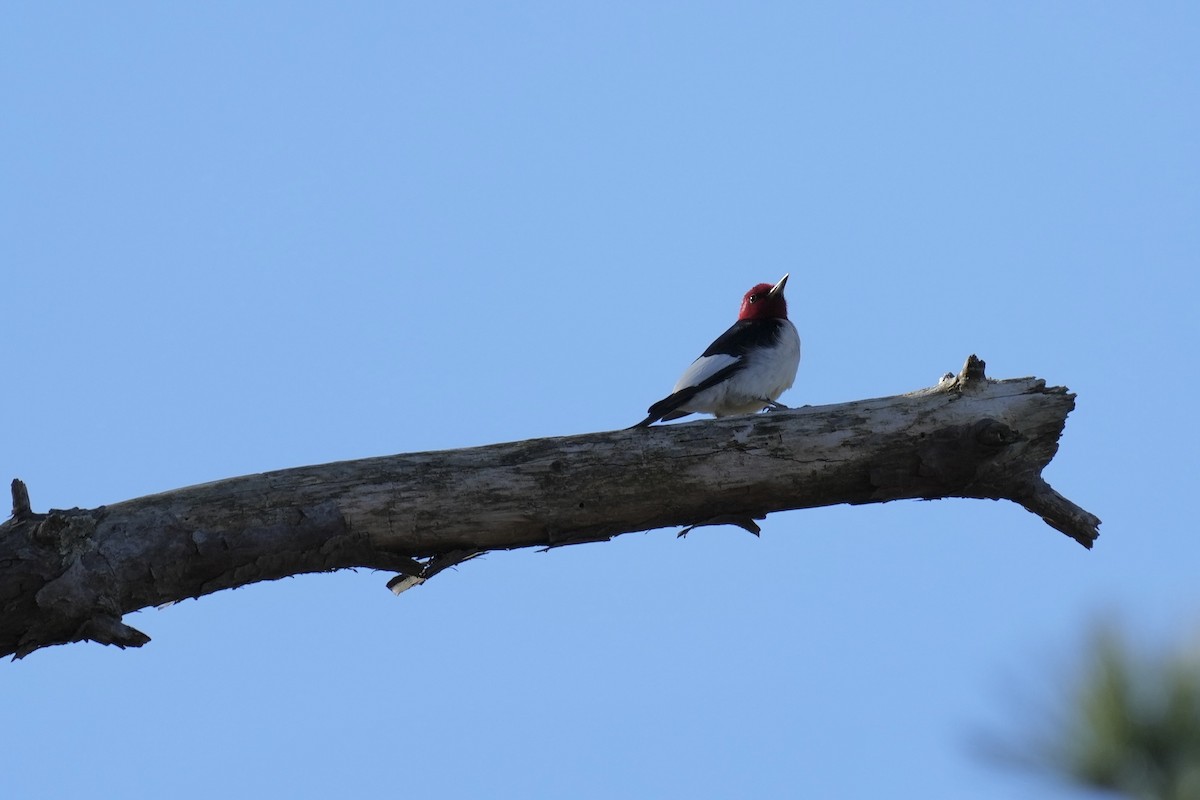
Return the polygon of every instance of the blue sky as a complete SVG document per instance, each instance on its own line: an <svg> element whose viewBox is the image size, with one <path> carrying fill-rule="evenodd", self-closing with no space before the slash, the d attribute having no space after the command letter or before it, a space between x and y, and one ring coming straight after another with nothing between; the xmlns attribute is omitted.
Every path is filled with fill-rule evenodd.
<svg viewBox="0 0 1200 800"><path fill-rule="evenodd" d="M745 289L790 271L789 304L806 349L790 404L838 402L920 389L978 352L993 377L1036 375L1080 395L1047 479L1105 522L1091 553L1013 505L979 501L907 502L773 514L759 540L733 528L651 532L559 551L491 554L395 599L372 571L284 579L128 617L154 641L137 651L74 644L0 666L7 787L14 797L368 796L383 792L436 798L791 797L1052 798L1069 792L982 759L971 748L978 733L1035 729L1076 683L1078 651L1097 620L1119 619L1139 642L1161 646L1193 636L1200 618L1194 513L1197 255L1200 251L1200 13L1193 4L1049 4L268 3L34 4L8 9L0 40L5 113L0 118L0 252L6 380L0 478L27 481L35 508L94 506L237 474L361 457L611 429L633 424L733 317Z"/></svg>

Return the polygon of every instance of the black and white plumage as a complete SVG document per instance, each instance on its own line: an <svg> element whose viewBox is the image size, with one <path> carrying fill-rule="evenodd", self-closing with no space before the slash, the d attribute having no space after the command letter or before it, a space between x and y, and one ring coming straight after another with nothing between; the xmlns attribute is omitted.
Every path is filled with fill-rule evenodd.
<svg viewBox="0 0 1200 800"><path fill-rule="evenodd" d="M645 427L661 420L671 420L693 413L710 413L717 417L755 412L767 407L783 407L775 400L793 384L800 359L800 339L795 327L788 319L783 291L788 278L786 274L777 284L759 284L746 293L736 322L709 347L681 376L670 395L651 406L645 419L632 427Z"/></svg>

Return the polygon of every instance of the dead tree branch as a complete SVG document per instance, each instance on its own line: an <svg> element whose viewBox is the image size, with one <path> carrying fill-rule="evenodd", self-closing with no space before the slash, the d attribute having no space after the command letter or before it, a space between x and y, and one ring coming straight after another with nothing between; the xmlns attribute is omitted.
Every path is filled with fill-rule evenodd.
<svg viewBox="0 0 1200 800"><path fill-rule="evenodd" d="M1035 378L990 381L974 356L957 376L947 375L937 386L906 395L679 425L507 443L467 449L398 455L284 470L223 480L95 508L33 512L24 483L13 481L13 516L0 526L0 654L25 655L44 646L86 640L127 647L143 645L149 638L120 621L127 612L255 582L299 574L364 566L401 573L388 584L397 593L473 556L491 550L604 541L622 533L667 527L733 523L756 533L756 521L775 511L831 505L951 497L1006 499L1020 504L1088 548L1098 535L1099 519L1069 502L1045 483L1040 473L1053 456L1075 396Z"/></svg>

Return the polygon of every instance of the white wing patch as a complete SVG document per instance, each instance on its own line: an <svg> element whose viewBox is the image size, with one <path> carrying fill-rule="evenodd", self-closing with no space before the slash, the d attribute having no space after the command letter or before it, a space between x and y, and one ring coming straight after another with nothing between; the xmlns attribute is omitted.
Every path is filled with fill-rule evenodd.
<svg viewBox="0 0 1200 800"><path fill-rule="evenodd" d="M744 356L737 356L726 354L717 354L709 356L702 356L694 361L681 376L672 391L677 392L686 388L699 385L716 373L725 368L742 360Z"/></svg>

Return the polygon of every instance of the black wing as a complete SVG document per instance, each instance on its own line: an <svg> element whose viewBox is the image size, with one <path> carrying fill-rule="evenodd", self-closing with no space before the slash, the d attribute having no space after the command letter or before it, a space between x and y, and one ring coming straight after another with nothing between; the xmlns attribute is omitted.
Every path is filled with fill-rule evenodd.
<svg viewBox="0 0 1200 800"><path fill-rule="evenodd" d="M772 346L777 342L786 320L774 318L770 319L739 320L713 342L700 357L722 354L736 356L741 356L754 349Z"/></svg>

